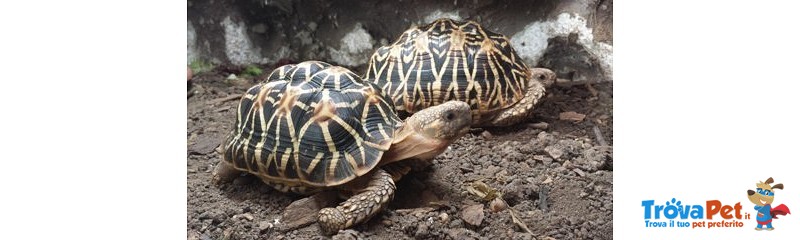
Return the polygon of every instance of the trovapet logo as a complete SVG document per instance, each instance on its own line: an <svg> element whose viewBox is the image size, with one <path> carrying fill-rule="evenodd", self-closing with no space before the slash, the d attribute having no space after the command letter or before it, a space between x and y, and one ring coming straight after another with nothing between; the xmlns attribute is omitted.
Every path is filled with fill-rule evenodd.
<svg viewBox="0 0 800 240"><path fill-rule="evenodd" d="M656 204L654 200L646 200L641 202L644 209L644 222L646 227L695 228L743 227L744 223L740 220L751 218L749 213L743 213L741 204L738 202L732 205L726 205L718 200L708 200L702 205L697 204L693 205L689 204L685 204L673 198L664 204Z"/></svg>
<svg viewBox="0 0 800 240"><path fill-rule="evenodd" d="M724 203L719 200L709 200L699 204L695 203L687 204L675 198L662 202L654 200L645 200L640 203L643 209L645 228L703 228L707 229L716 228L743 228L746 222L755 220L755 230L774 230L772 223L778 216L790 214L789 208L783 204L772 207L775 197L775 190L785 188L782 183L771 185L775 181L770 177L765 181L756 183L756 190L747 190L747 198L754 206L755 211L743 210L741 202L730 202ZM751 217L754 212L755 218Z"/></svg>
<svg viewBox="0 0 800 240"><path fill-rule="evenodd" d="M756 221L757 223L755 230L761 231L762 230L767 230L769 231L774 230L772 223L773 219L778 219L778 215L783 215L790 214L789 208L783 204L778 205L773 208L772 205L775 199L775 194L774 190L784 188L783 184L779 183L774 185L769 185L774 182L772 176L765 181L756 183L756 191L751 190L747 190L748 200L755 205L754 209L757 211Z"/></svg>

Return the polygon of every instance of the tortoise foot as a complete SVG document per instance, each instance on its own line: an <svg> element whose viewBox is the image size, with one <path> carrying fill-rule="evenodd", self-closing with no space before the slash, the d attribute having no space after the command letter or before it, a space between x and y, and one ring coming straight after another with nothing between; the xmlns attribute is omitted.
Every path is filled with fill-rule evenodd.
<svg viewBox="0 0 800 240"><path fill-rule="evenodd" d="M384 208L393 198L396 188L391 175L382 169L378 169L373 174L366 188L362 189L359 193L353 196L335 208L325 208L319 211L318 218L318 223L324 234L331 235L336 233L340 230L348 228L366 221Z"/></svg>
<svg viewBox="0 0 800 240"><path fill-rule="evenodd" d="M219 185L224 183L228 183L232 181L242 173L236 169L229 163L224 161L220 161L213 171L212 176L211 182L215 185Z"/></svg>

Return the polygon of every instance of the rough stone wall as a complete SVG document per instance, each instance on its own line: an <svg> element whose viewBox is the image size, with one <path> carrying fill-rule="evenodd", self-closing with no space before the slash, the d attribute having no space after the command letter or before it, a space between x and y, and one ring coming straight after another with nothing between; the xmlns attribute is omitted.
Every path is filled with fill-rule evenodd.
<svg viewBox="0 0 800 240"><path fill-rule="evenodd" d="M348 0L334 1L312 0L189 0L188 5L187 36L187 56L189 63L199 59L218 64L249 65L271 65L308 60L320 60L349 67L358 72L362 72L373 50L392 41L413 24L424 24L440 17L477 21L489 30L506 35L529 66L547 67L557 71L559 78L578 82L612 80L613 68L613 11L612 0L521 1L475 0L424 1L420 0L382 1L364 1Z"/></svg>

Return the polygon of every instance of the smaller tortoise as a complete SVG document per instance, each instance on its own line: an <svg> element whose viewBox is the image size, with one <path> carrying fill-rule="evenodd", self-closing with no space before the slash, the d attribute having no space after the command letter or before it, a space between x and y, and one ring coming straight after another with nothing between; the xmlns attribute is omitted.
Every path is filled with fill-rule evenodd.
<svg viewBox="0 0 800 240"><path fill-rule="evenodd" d="M385 207L395 194L395 181L411 170L426 166L450 144L468 132L471 119L468 105L464 102L452 101L416 113L403 122L398 118L391 102L381 89L344 68L317 61L308 61L293 65L287 65L274 70L266 81L248 89L239 103L234 128L223 144L222 160L215 169L212 179L215 183L228 182L243 172L254 174L279 191L306 194L332 189L352 196L335 208L323 208L318 215L318 222L324 233L331 234L365 221Z"/></svg>
<svg viewBox="0 0 800 240"><path fill-rule="evenodd" d="M460 22L447 19L439 19L427 25L408 29L392 45L380 47L372 56L364 79L375 83L390 95L399 114L406 115L452 100L468 102L472 110L473 126L509 126L525 120L531 113L538 100L545 95L545 88L555 82L556 74L547 68L528 68L512 47L508 39L503 35L486 30L474 21Z"/></svg>

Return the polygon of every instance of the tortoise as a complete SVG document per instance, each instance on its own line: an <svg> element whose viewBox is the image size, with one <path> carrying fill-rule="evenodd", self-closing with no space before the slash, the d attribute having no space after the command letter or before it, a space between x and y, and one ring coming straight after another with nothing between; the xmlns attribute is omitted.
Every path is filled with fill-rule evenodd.
<svg viewBox="0 0 800 240"><path fill-rule="evenodd" d="M334 190L351 197L334 208L322 208L318 214L318 222L322 231L328 235L364 222L387 206L394 196L396 181L411 170L426 166L450 144L469 132L471 120L468 104L455 100L416 113L403 121L397 115L392 103L379 87L362 79L350 70L319 61L307 61L294 65L285 65L274 70L265 81L248 89L239 102L234 127L222 145L222 159L213 172L212 181L217 184L228 182L243 172L255 175L279 191L309 194L325 190Z"/></svg>
<svg viewBox="0 0 800 240"><path fill-rule="evenodd" d="M547 68L528 68L512 47L508 39L503 35L486 30L473 20L464 22L443 18L421 27L412 27L404 32L393 44L378 48L370 58L364 79L377 84L390 95L399 114L406 115L452 100L468 102L472 111L473 125L478 127L507 126L521 122L529 116L537 102L545 95L545 88L554 83L557 75Z"/></svg>

